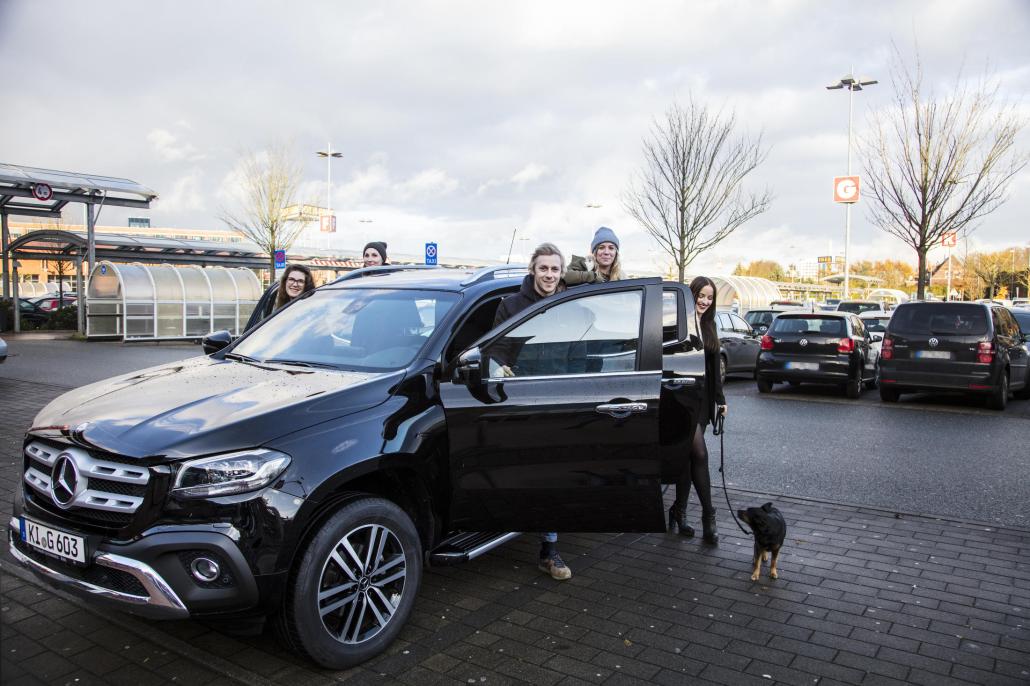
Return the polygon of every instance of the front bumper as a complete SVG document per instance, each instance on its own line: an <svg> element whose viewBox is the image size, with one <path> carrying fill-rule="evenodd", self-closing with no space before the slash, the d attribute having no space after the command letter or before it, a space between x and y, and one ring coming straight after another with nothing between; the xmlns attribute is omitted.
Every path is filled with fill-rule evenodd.
<svg viewBox="0 0 1030 686"><path fill-rule="evenodd" d="M181 619L198 614L217 614L245 610L257 604L259 596L257 581L231 536L208 527L163 527L124 544L103 540L90 552L88 565L78 565L44 554L21 540L19 517L11 517L9 525L10 550L15 559L47 584L127 612L152 619ZM217 559L224 575L212 583L200 583L189 574L189 559L198 555ZM35 520L48 524L34 515Z"/></svg>

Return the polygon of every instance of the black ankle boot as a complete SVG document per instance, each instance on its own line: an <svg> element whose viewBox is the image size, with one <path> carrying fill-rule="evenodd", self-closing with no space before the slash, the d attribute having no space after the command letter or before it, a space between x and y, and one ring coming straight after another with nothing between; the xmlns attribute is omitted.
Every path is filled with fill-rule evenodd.
<svg viewBox="0 0 1030 686"><path fill-rule="evenodd" d="M685 537L693 537L695 533L694 529L687 524L686 519L686 504L681 505L675 502L670 508L668 518L669 519L668 530L671 532L675 526L678 530L679 534Z"/></svg>
<svg viewBox="0 0 1030 686"><path fill-rule="evenodd" d="M715 544L719 541L719 537L716 524L715 511L713 511L702 515L703 539L706 543Z"/></svg>

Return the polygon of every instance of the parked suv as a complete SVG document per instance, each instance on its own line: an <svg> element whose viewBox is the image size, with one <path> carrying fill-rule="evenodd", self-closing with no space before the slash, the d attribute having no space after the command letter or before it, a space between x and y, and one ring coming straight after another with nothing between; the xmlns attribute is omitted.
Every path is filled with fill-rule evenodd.
<svg viewBox="0 0 1030 686"><path fill-rule="evenodd" d="M986 396L989 407L1000 410L1005 408L1010 391L1017 390L1021 397L1030 397L1027 339L1007 307L983 303L948 302L918 302L902 304L894 311L882 343L878 378L881 400L895 403L902 393L921 391L956 391Z"/></svg>
<svg viewBox="0 0 1030 686"><path fill-rule="evenodd" d="M380 267L317 289L291 303L230 344L228 331L206 338L204 349L212 354L119 376L66 393L40 411L24 439L23 490L16 497L9 533L13 557L46 580L90 599L153 618L218 617L238 621L271 617L286 643L326 668L346 668L380 653L396 637L412 610L425 563L449 564L474 558L525 531L664 531L661 485L678 476L696 421L705 364L689 288L655 279L636 279L579 287L544 299L494 329L497 304L523 282L509 267L478 272ZM505 377L499 359L515 374Z"/></svg>

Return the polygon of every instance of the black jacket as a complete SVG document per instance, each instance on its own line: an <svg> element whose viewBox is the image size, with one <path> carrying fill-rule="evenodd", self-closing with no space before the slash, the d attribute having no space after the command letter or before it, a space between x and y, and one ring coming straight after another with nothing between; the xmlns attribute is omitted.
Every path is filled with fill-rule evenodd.
<svg viewBox="0 0 1030 686"><path fill-rule="evenodd" d="M717 349L713 351L705 347L705 394L704 403L698 421L699 427L703 427L706 422L714 422L717 415L716 405L726 405L723 387L720 376L720 353Z"/></svg>
<svg viewBox="0 0 1030 686"><path fill-rule="evenodd" d="M494 328L546 297L539 294L533 286L533 276L530 274L525 277L518 293L507 296L502 300L496 312L494 320ZM499 364L513 366L521 351L523 342L507 338L503 338L494 343L490 354ZM544 373L544 369L539 365L527 360L527 370L532 367L536 373ZM557 293L565 290L564 283L560 282Z"/></svg>

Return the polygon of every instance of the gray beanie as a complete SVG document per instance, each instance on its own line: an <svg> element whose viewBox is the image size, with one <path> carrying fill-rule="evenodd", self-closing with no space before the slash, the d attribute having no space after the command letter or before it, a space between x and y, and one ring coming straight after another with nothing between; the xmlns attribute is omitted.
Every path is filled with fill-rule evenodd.
<svg viewBox="0 0 1030 686"><path fill-rule="evenodd" d="M597 229L591 242L591 253L594 252L599 244L605 242L610 242L614 244L617 249L620 247L618 238L612 229L602 226Z"/></svg>

